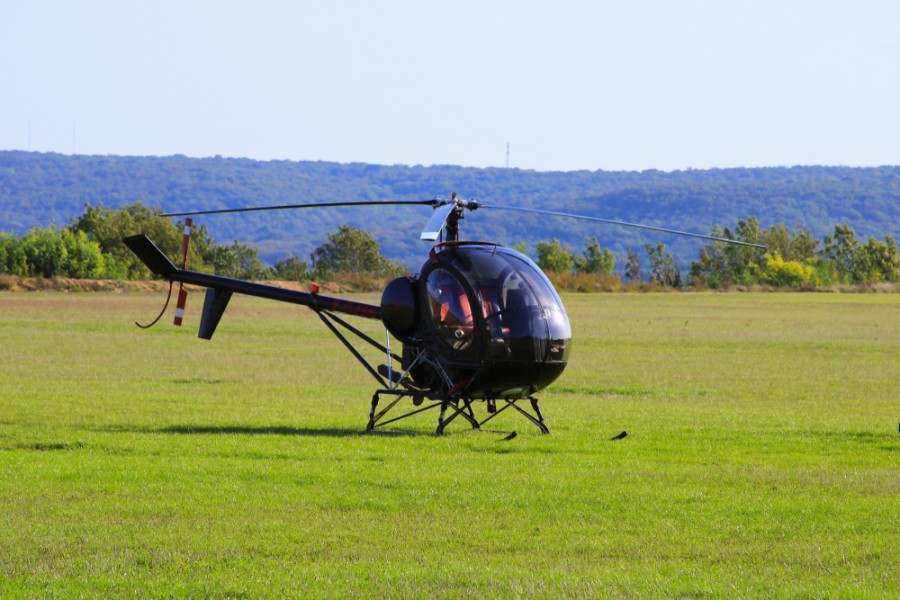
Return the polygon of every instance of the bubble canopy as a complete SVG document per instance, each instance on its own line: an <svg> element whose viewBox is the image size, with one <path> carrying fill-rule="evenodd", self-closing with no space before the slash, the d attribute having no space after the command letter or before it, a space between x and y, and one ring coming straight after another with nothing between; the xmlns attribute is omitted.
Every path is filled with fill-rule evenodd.
<svg viewBox="0 0 900 600"><path fill-rule="evenodd" d="M561 300L544 273L527 257L513 250L492 244L463 243L446 246L436 253L433 268L423 270L424 285L427 302L425 309L439 335L449 347L463 354L480 350L481 358L495 361L520 363L566 363L570 349L571 327Z"/></svg>

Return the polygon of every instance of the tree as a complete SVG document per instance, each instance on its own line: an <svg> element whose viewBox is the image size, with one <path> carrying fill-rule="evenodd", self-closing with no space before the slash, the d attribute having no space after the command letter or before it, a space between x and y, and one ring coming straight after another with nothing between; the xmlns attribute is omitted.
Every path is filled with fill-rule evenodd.
<svg viewBox="0 0 900 600"><path fill-rule="evenodd" d="M276 278L285 281L303 281L309 278L308 265L296 256L292 256L280 261L274 266L273 271Z"/></svg>
<svg viewBox="0 0 900 600"><path fill-rule="evenodd" d="M853 229L847 223L835 227L833 235L826 235L824 242L823 259L826 263L825 268L830 266L839 282L844 283L867 283L883 281L900 281L900 257L895 239L890 235L886 236L883 243L870 235L864 244L860 244Z"/></svg>
<svg viewBox="0 0 900 600"><path fill-rule="evenodd" d="M228 277L253 280L268 279L272 272L262 264L258 257L258 250L245 244L235 241L229 246L216 245L212 248L211 257L216 274Z"/></svg>
<svg viewBox="0 0 900 600"><path fill-rule="evenodd" d="M713 242L702 247L697 261L692 262L689 269L690 279L693 285L704 285L714 289L722 288L733 281L733 277L728 269L722 242ZM712 234L715 238L722 236L722 232L717 225L713 230Z"/></svg>
<svg viewBox="0 0 900 600"><path fill-rule="evenodd" d="M815 261L818 242L809 230L801 229L793 234L782 224L774 225L766 230L760 230L757 218L749 215L746 220L740 220L733 233L727 226L723 231L717 225L712 232L712 236L763 245L766 249L738 245L715 241L701 248L698 260L691 263L690 270L690 280L696 285L705 285L711 288L722 288L736 283L749 284L759 281L762 272L758 266L766 263L765 252L767 251L773 256L777 253L781 260L807 265Z"/></svg>
<svg viewBox="0 0 900 600"><path fill-rule="evenodd" d="M810 230L801 228L796 231L791 238L787 256L791 260L803 262L812 260L817 258L819 242Z"/></svg>
<svg viewBox="0 0 900 600"><path fill-rule="evenodd" d="M381 256L377 242L369 232L346 225L341 225L337 232L328 235L328 241L314 250L311 255L312 271L319 277L325 277L340 273L370 273L376 275L400 275L403 271L403 267Z"/></svg>
<svg viewBox="0 0 900 600"><path fill-rule="evenodd" d="M23 276L51 278L61 274L66 255L66 250L60 235L52 229L33 229L24 236L20 244L25 256L26 267Z"/></svg>
<svg viewBox="0 0 900 600"><path fill-rule="evenodd" d="M773 256L776 252L786 261L796 261L801 263L816 258L819 242L808 229L800 228L792 234L782 222L759 232L759 244L765 246L769 255Z"/></svg>
<svg viewBox="0 0 900 600"><path fill-rule="evenodd" d="M823 257L832 262L841 283L856 281L855 272L855 264L856 256L859 246L854 230L847 224L835 226L834 233L825 235Z"/></svg>
<svg viewBox="0 0 900 600"><path fill-rule="evenodd" d="M60 233L66 256L60 274L70 277L85 279L98 279L106 276L106 258L95 241L89 239L83 231L74 231L66 229Z"/></svg>
<svg viewBox="0 0 900 600"><path fill-rule="evenodd" d="M21 239L10 234L6 233L0 233L0 272L16 275L24 275L26 270L26 257L22 248Z"/></svg>
<svg viewBox="0 0 900 600"><path fill-rule="evenodd" d="M586 241L586 247L582 256L575 255L573 259L576 271L587 273L611 275L615 272L615 255L608 249L602 249L596 238L591 238Z"/></svg>
<svg viewBox="0 0 900 600"><path fill-rule="evenodd" d="M658 243L655 247L649 244L645 246L647 252L650 265L650 273L651 281L663 286L670 287L682 287L682 282L681 273L673 256L669 253L665 252L665 248L662 243Z"/></svg>
<svg viewBox="0 0 900 600"><path fill-rule="evenodd" d="M169 219L161 218L162 209L146 207L140 201L117 209L104 208L101 203L96 207L86 204L84 213L73 220L72 230L84 232L88 238L97 243L102 253L108 255L107 271L112 278L147 279L151 277L151 273L141 260L124 245L123 238L144 232L167 255L180 266L183 224L174 227ZM204 261L201 254L207 249L203 246L209 240L203 228L193 233L187 261L193 270L204 270Z"/></svg>
<svg viewBox="0 0 900 600"><path fill-rule="evenodd" d="M751 263L761 264L762 251L753 247L714 241L701 248L699 259L690 265L690 278L695 285L704 284L712 288L721 288L737 283L748 283L752 280ZM728 228L721 229L718 225L714 227L711 236L756 244L760 244L760 234L757 218L751 215L745 220L739 220L735 232ZM780 238L781 230L777 230L773 234L778 244Z"/></svg>
<svg viewBox="0 0 900 600"><path fill-rule="evenodd" d="M872 237L868 237L866 243L858 247L854 262L854 279L860 282L900 281L900 256L896 242L892 236L886 235L884 243Z"/></svg>
<svg viewBox="0 0 900 600"><path fill-rule="evenodd" d="M570 247L563 247L558 239L554 238L551 242L542 241L537 243L536 247L537 255L537 263L540 268L545 271L556 272L567 272L572 270L574 263Z"/></svg>
<svg viewBox="0 0 900 600"><path fill-rule="evenodd" d="M750 271L750 263L761 264L765 253L765 249L751 246L725 243L723 249L726 262L726 282L744 284L752 283L752 275ZM758 219L754 216L749 216L746 220L740 219L733 234L726 228L724 237L751 244L762 244Z"/></svg>
<svg viewBox="0 0 900 600"><path fill-rule="evenodd" d="M516 251L522 254L527 256L528 252L527 251L527 243L524 241L520 241L514 244L513 244L511 248Z"/></svg>
<svg viewBox="0 0 900 600"><path fill-rule="evenodd" d="M6 234L0 234L0 271L26 277L51 277L99 278L105 275L106 260L96 243L88 239L84 232L64 231L52 226L46 229L33 229L20 239Z"/></svg>
<svg viewBox="0 0 900 600"><path fill-rule="evenodd" d="M641 260L638 252L628 247L627 252L627 256L624 273L626 279L630 281L641 281Z"/></svg>

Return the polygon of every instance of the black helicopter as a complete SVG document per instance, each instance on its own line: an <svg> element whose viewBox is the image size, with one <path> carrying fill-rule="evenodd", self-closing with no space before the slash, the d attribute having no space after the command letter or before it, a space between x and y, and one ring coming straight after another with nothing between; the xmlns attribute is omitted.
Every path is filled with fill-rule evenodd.
<svg viewBox="0 0 900 600"><path fill-rule="evenodd" d="M125 244L156 274L172 282L207 287L198 337L210 340L234 292L303 305L312 309L381 386L373 393L367 431L434 408L440 408L436 434L441 435L449 423L459 416L476 429L511 407L545 433L549 432L535 394L557 379L564 370L571 354L572 332L563 303L548 278L533 261L521 253L492 242L459 240L459 223L465 212L485 208L528 212L588 220L761 248L756 244L645 225L553 211L512 207L460 200L454 192L450 200L337 202L168 213L162 217L173 217L268 210L375 205L425 205L435 210L419 239L435 242L418 275L399 277L387 284L379 306L322 295L317 288L304 292L179 268L143 234L124 238ZM383 344L346 322L339 314L381 320L387 330ZM344 333L350 333L384 353L386 363L376 366L367 361ZM389 419L385 416L403 399L411 399L413 408ZM486 402L487 416L479 420L472 405L477 401ZM399 355L389 348L391 335L403 345ZM380 397L389 396L392 400L378 412ZM518 403L529 401L531 410Z"/></svg>

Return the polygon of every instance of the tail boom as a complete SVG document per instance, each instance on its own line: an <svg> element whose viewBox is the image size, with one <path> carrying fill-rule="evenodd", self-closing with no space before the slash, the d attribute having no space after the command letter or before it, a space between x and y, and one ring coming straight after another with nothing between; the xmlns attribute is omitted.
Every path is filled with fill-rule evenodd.
<svg viewBox="0 0 900 600"><path fill-rule="evenodd" d="M342 313L365 318L381 319L381 306L363 303L264 284L177 268L153 242L144 233L123 239L124 243L156 274L168 280L200 286L220 291L225 291L307 306L317 311L328 311Z"/></svg>
<svg viewBox="0 0 900 600"><path fill-rule="evenodd" d="M203 273L187 270L177 269L166 277L170 280L220 290L226 290L237 293L307 306L316 310L327 310L366 318L381 319L381 306L363 303L264 284Z"/></svg>

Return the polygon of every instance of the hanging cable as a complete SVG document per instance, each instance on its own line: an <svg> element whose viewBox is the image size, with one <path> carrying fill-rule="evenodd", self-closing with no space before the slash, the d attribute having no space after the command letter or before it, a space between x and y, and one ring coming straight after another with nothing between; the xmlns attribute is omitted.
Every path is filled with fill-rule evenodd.
<svg viewBox="0 0 900 600"><path fill-rule="evenodd" d="M170 281L169 286L167 297L164 305L161 312L159 314L152 322L146 325L141 324L135 320L134 324L143 329L148 329L154 325L158 322L165 312L167 308L172 295L173 285L174 282Z"/></svg>

